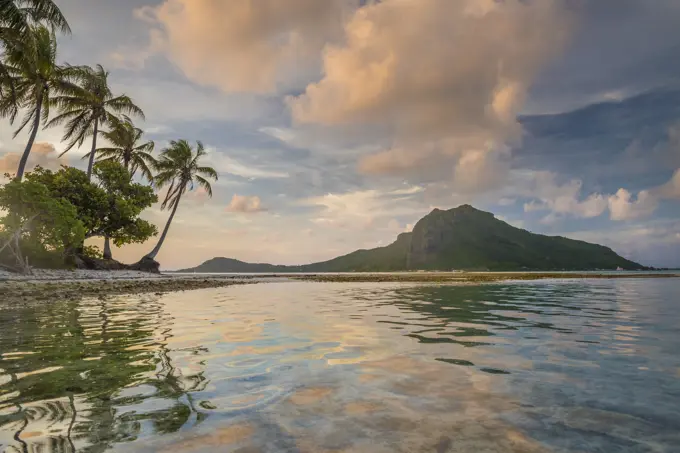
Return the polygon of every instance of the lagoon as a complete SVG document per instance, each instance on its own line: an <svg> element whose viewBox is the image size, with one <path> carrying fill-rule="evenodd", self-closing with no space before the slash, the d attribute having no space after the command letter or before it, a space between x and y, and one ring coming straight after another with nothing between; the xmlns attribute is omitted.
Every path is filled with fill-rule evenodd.
<svg viewBox="0 0 680 453"><path fill-rule="evenodd" d="M284 281L156 295L125 295L0 305L0 451L88 451L363 452L674 452L680 450L680 279L608 279L550 280L457 285L389 282L324 283Z"/></svg>

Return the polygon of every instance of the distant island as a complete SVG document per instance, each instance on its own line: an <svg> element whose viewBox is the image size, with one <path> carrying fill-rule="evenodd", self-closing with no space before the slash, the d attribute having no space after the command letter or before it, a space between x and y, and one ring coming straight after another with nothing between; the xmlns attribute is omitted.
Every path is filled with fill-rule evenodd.
<svg viewBox="0 0 680 453"><path fill-rule="evenodd" d="M395 242L385 247L357 251L328 261L296 266L248 263L228 258L213 258L196 267L177 271L187 273L270 273L313 272L355 272L442 271L463 270L474 271L571 271L594 270L647 270L645 266L621 257L608 247L557 236L545 236L514 227L498 219L491 213L479 210L469 205L463 205L450 210L435 209L416 224L412 232L400 234Z"/></svg>

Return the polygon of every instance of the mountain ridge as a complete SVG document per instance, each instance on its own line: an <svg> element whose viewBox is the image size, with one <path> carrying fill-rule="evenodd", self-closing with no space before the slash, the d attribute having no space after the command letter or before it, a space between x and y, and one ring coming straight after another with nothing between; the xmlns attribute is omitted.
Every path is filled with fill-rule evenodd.
<svg viewBox="0 0 680 453"><path fill-rule="evenodd" d="M367 272L476 270L483 271L513 271L528 270L545 271L568 270L614 270L620 268L628 270L643 270L647 267L621 257L608 247L559 236L545 236L514 227L496 218L493 213L479 210L468 204L448 210L435 209L418 221L411 232L400 234L394 242L386 246L372 249L363 249L325 261L303 265L276 265L265 263L249 263L229 258L213 258L196 267L180 270L176 272L223 273L323 272Z"/></svg>

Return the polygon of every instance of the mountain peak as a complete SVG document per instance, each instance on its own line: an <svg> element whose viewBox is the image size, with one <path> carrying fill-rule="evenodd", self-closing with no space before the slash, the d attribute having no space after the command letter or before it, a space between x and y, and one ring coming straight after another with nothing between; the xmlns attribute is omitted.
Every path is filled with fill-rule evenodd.
<svg viewBox="0 0 680 453"><path fill-rule="evenodd" d="M400 234L395 242L390 245L370 250L360 250L325 262L299 266L277 266L265 264L252 264L224 258L212 260L192 270L203 272L337 272L425 270L574 270L601 269L643 269L641 265L625 259L606 247L560 237L553 237L536 234L512 226L496 218L493 213L479 210L468 203L449 210L433 209L430 214L418 221L411 232Z"/></svg>
<svg viewBox="0 0 680 453"><path fill-rule="evenodd" d="M452 213L463 212L483 212L469 204L464 204L457 207L446 210L443 210L438 208L434 208L429 214L447 213L446 212Z"/></svg>

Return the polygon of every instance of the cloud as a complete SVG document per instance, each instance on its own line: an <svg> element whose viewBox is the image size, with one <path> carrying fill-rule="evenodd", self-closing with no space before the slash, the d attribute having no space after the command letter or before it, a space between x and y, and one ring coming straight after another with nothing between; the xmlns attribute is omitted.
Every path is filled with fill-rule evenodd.
<svg viewBox="0 0 680 453"><path fill-rule="evenodd" d="M638 193L636 200L633 200L633 195L627 190L623 188L619 189L615 195L610 196L608 202L612 220L629 220L647 217L653 214L662 200L680 200L680 168L674 172L671 179L665 183L647 190L643 190Z"/></svg>
<svg viewBox="0 0 680 453"><path fill-rule="evenodd" d="M610 196L608 202L612 220L629 220L647 217L653 214L662 200L680 200L680 169L677 169L669 180L665 183L639 192L636 199L633 201L633 194L623 188L619 189L615 195ZM676 124L669 128L668 134L669 138L666 148L672 152L680 151L680 127Z"/></svg>
<svg viewBox="0 0 680 453"><path fill-rule="evenodd" d="M623 188L618 190L616 194L609 197L608 201L611 219L614 220L629 220L648 216L654 212L658 204L657 199L647 191L642 191L638 193L636 201L632 199L632 194Z"/></svg>
<svg viewBox="0 0 680 453"><path fill-rule="evenodd" d="M228 0L166 0L157 6L146 6L135 11L136 17L152 25L150 46L130 61L136 66L152 52L162 52L192 80L199 83L217 87L227 92L273 92L287 76L294 76L293 72L304 72L305 67L316 68L321 51L328 41L340 37L344 16L359 5L359 0Z"/></svg>
<svg viewBox="0 0 680 453"><path fill-rule="evenodd" d="M290 174L274 169L270 169L252 166L244 164L228 156L223 152L219 152L212 150L208 155L207 161L217 170L221 173L225 173L249 179L276 179L289 178Z"/></svg>
<svg viewBox="0 0 680 453"><path fill-rule="evenodd" d="M446 181L451 183L451 189L462 193L483 192L500 187L506 180L507 174L510 168L510 157L509 152L506 148L490 149L459 149L448 140L427 143L411 148L406 147L394 148L363 157L359 163L359 171L367 175L407 175L411 181L424 182ZM445 149L450 144L452 148Z"/></svg>
<svg viewBox="0 0 680 453"><path fill-rule="evenodd" d="M680 169L678 169L669 181L656 189L658 196L664 199L680 199Z"/></svg>
<svg viewBox="0 0 680 453"><path fill-rule="evenodd" d="M359 169L368 174L416 174L421 178L448 168L448 177L463 179L462 186L485 189L485 184L469 184L483 173L502 170L503 159L498 159L506 145L521 139L521 127L515 119L522 107L529 86L543 66L561 49L569 34L570 16L559 1L483 0L402 0L377 2L359 9L345 26L346 41L344 45L327 46L323 59L324 75L319 82L308 85L304 94L287 99L296 122L324 125L364 124L384 133L384 141L390 143L386 150L361 160ZM469 169L476 175L469 178Z"/></svg>
<svg viewBox="0 0 680 453"><path fill-rule="evenodd" d="M618 190L616 194L609 197L609 207L612 220L628 220L646 217L654 213L661 200L675 200L680 199L680 169L678 169L667 183L661 185L647 190L643 190L638 193L637 198L633 201L633 195L627 190L622 188Z"/></svg>
<svg viewBox="0 0 680 453"><path fill-rule="evenodd" d="M298 203L303 206L314 207L318 209L317 215L311 221L315 223L346 229L362 228L367 229L383 228L390 225L394 226L395 217L404 216L424 215L428 208L422 205L422 200L418 197L426 190L418 185L404 188L392 190L360 190L336 194L332 194L304 199Z"/></svg>
<svg viewBox="0 0 680 453"><path fill-rule="evenodd" d="M26 168L26 171L30 171L37 166L40 166L47 169L55 170L59 169L60 165L66 165L69 161L65 158L59 158L54 145L50 143L41 142L43 143L35 143L32 148ZM10 152L0 156L0 175L7 173L13 174L17 171L22 154L17 152Z"/></svg>
<svg viewBox="0 0 680 453"><path fill-rule="evenodd" d="M249 196L234 195L230 203L227 208L227 212L240 213L255 213L262 212L266 210L262 207L260 198L256 196L249 197Z"/></svg>
<svg viewBox="0 0 680 453"><path fill-rule="evenodd" d="M590 218L597 217L604 213L608 206L608 201L605 195L595 193L587 196L584 200L581 193L583 185L582 181L576 179L570 180L562 184L558 183L558 175L552 172L541 171L537 172L525 172L520 176L523 178L514 194L533 199L524 204L524 212L548 210L552 212L541 222L548 224L557 221L560 217L568 215L580 218Z"/></svg>
<svg viewBox="0 0 680 453"><path fill-rule="evenodd" d="M609 246L624 256L635 261L648 265L676 267L680 265L680 222L675 219L654 219L646 220L642 223L634 222L621 223L609 226L605 229L564 233L570 237Z"/></svg>

